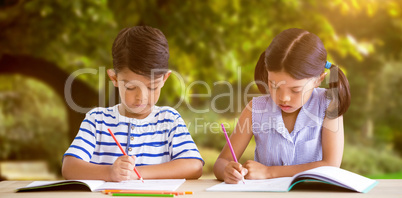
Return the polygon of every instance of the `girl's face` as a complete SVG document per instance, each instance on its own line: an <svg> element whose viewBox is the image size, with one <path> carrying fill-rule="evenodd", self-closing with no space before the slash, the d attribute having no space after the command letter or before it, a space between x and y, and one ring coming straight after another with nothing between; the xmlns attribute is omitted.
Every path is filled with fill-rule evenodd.
<svg viewBox="0 0 402 198"><path fill-rule="evenodd" d="M161 77L153 79L147 77L133 72L127 68L124 68L116 74L113 70L108 70L108 74L113 82L115 87L118 87L121 101L122 105L119 108L120 113L126 116L135 118L140 119L147 117L151 112L153 107L159 99L161 89L170 74L168 73Z"/></svg>
<svg viewBox="0 0 402 198"><path fill-rule="evenodd" d="M271 96L276 104L281 108L282 112L289 113L293 113L300 109L309 99L311 95L314 88L319 86L327 73L323 73L321 76L297 80L291 77L288 73L282 71L280 72L268 72L268 81L269 89Z"/></svg>

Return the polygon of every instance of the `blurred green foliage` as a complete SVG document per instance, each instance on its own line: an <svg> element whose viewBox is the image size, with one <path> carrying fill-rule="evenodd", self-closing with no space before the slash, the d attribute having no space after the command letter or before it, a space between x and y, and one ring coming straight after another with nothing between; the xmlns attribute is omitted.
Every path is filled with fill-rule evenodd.
<svg viewBox="0 0 402 198"><path fill-rule="evenodd" d="M89 0L83 1L43 0L17 0L13 1L0 1L0 54L22 54L54 62L68 74L82 68L111 67L111 45L119 30L126 26L147 25L161 29L169 40L171 69L180 73L186 86L197 80L205 81L211 88L211 97L199 98L190 95L207 93L205 86L197 85L183 93L180 80L172 76L163 89L159 105L174 106L178 101L185 100L178 108L197 144L208 157L206 168L209 173L218 153L225 143L217 127L211 127L211 123L227 123L230 132L246 102L241 98L245 93L246 86L253 81L255 65L261 52L265 50L275 35L287 28L295 27L305 29L316 34L321 38L329 53L329 60L341 66L347 75L351 86L352 103L344 118L346 143L343 167L356 172L369 175L402 171L401 153L402 147L401 111L402 83L402 2L397 0L376 1L356 0L329 0L321 1L307 0L267 1L247 0L219 1L215 0L201 1L154 0L123 1ZM67 138L67 113L62 96L57 96L52 89L41 83L39 79L32 79L19 75L0 75L0 160L47 159L55 170L59 170L62 155L70 142ZM228 92L227 86L213 84L219 81L226 81L234 86L234 106L228 111L220 113L212 111L196 114L189 110L189 105L196 109L226 109L231 103L226 96L215 101L211 100L214 96ZM85 74L77 77L97 91L103 92L109 83L100 81L98 75ZM250 148L243 158L252 158L253 152ZM249 93L258 93L254 85Z"/></svg>
<svg viewBox="0 0 402 198"><path fill-rule="evenodd" d="M28 79L23 76L18 75L14 76L0 76L0 90L2 90L0 104L0 121L1 125L0 132L0 160L29 160L46 159L53 171L59 171L60 167L61 158L64 153L63 149L67 148L69 143L66 132L68 126L66 124L67 117L64 105L61 98L52 90L46 85L34 79Z"/></svg>

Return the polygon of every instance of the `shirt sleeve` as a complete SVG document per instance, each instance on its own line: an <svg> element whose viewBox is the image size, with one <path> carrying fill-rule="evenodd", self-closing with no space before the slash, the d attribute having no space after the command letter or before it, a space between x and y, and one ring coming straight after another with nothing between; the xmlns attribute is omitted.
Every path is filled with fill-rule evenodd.
<svg viewBox="0 0 402 198"><path fill-rule="evenodd" d="M88 162L91 160L95 148L96 142L96 128L95 117L90 115L90 113L87 113L85 118L82 122L78 131L77 135L70 146L65 153L63 157L69 155L67 156L72 156L85 161Z"/></svg>
<svg viewBox="0 0 402 198"><path fill-rule="evenodd" d="M170 144L169 146L169 150L171 157L172 160L181 159L198 159L202 161L204 165L205 164L196 145L193 140L190 133L189 133L185 123L183 119L179 116L175 121L172 129L170 130L169 135L169 140Z"/></svg>

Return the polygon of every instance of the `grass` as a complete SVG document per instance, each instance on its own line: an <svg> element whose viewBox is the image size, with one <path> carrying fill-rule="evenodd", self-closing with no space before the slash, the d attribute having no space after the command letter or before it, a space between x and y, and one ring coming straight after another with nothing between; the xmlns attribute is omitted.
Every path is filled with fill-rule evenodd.
<svg viewBox="0 0 402 198"><path fill-rule="evenodd" d="M402 171L400 172L393 173L378 175L372 175L366 176L372 179L402 179Z"/></svg>
<svg viewBox="0 0 402 198"><path fill-rule="evenodd" d="M203 169L203 176L212 175L213 177L213 167L216 160L220 153L221 152L217 151L214 149L203 147L198 147L199 150L203 159L205 162Z"/></svg>

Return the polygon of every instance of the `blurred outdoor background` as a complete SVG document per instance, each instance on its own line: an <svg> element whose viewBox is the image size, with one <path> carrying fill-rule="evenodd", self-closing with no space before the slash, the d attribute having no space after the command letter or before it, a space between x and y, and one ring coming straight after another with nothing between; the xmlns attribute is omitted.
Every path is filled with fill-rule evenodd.
<svg viewBox="0 0 402 198"><path fill-rule="evenodd" d="M203 177L212 178L212 167L226 141L217 124L227 123L227 131L233 131L236 121L247 101L243 101L244 94L259 94L257 86L247 87L253 80L255 66L259 56L268 46L275 35L288 28L295 27L305 29L319 36L329 53L328 60L340 66L346 73L351 86L352 102L348 112L344 115L345 135L345 147L342 168L373 178L402 178L402 0L263 0L215 0L201 1L157 0L112 1L102 0L0 0L0 175L2 179L59 179L62 156L75 136L86 111L97 106L109 106L117 103L115 91L106 77L105 70L112 67L111 46L116 35L122 28L138 25L146 25L158 28L167 36L170 49L170 68L182 76L185 87L180 86L181 80L173 75L164 86L158 105L175 106L184 119L206 162ZM251 142L240 162L253 158L255 142ZM65 95L64 87L71 73L76 77L72 84L72 93ZM235 88L231 91L227 85L218 81L229 82ZM198 80L205 81L207 84L191 84ZM75 106L67 105L66 101L74 101ZM205 97L190 94L211 94ZM87 108L77 112L77 106Z"/></svg>

